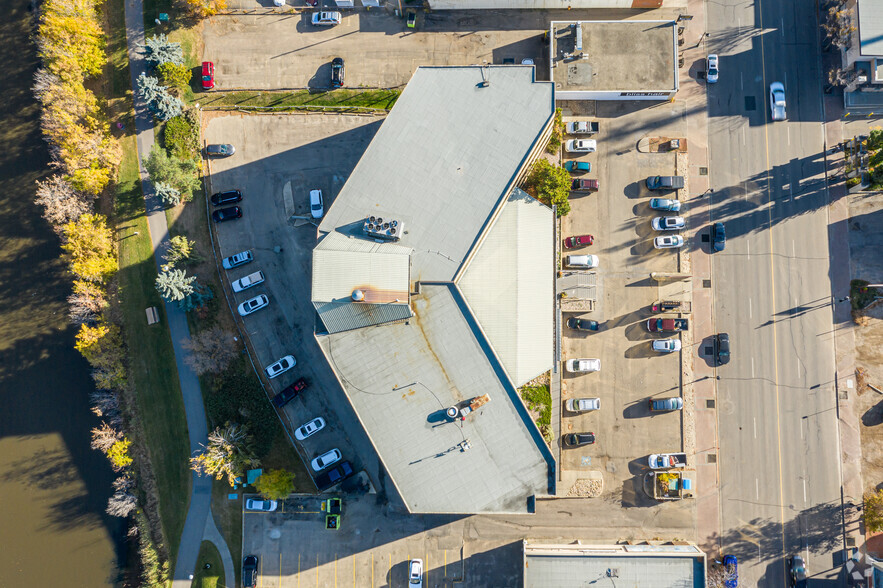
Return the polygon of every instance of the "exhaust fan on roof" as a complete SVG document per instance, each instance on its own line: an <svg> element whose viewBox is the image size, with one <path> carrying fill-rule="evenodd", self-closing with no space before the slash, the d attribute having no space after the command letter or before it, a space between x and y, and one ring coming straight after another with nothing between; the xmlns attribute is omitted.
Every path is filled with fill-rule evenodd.
<svg viewBox="0 0 883 588"><path fill-rule="evenodd" d="M370 216L365 219L363 229L369 237L383 240L396 241L400 239L404 232L402 222L394 219L384 219L381 217Z"/></svg>

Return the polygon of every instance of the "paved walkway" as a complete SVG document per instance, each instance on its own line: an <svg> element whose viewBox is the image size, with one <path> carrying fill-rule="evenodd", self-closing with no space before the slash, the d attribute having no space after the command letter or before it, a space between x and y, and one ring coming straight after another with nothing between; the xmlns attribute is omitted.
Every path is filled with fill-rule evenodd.
<svg viewBox="0 0 883 588"><path fill-rule="evenodd" d="M200 476L193 472L192 477L192 493L173 573L173 588L189 588L201 542L205 538L215 543L221 555L228 585L235 585L234 567L228 547L217 529L211 516L211 497L212 481L210 477ZM202 394L197 376L184 361L189 352L181 345L190 338L185 312L171 304L165 304L165 310L174 350L186 416L191 454L207 442L207 427ZM157 269L163 262L161 256L170 238L165 213L161 202L155 194L141 162L148 154L154 142L153 117L144 104L136 95L134 99L136 136L142 189ZM133 91L137 88L137 78L147 67L139 49L144 43L143 7L142 0L125 0L125 15L128 52Z"/></svg>

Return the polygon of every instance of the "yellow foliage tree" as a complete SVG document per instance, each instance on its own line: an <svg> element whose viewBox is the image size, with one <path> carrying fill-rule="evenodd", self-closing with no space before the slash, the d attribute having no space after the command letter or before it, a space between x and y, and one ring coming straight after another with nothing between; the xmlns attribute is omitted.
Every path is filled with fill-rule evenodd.
<svg viewBox="0 0 883 588"><path fill-rule="evenodd" d="M91 281L104 281L118 269L117 261L114 255L112 231L107 227L105 216L87 213L80 216L78 220L67 224L63 230L65 241L62 248L72 255L70 269L79 278Z"/></svg>
<svg viewBox="0 0 883 588"><path fill-rule="evenodd" d="M103 388L117 388L124 383L126 375L124 364L124 351L120 328L116 325L102 321L95 325L82 324L75 338L75 347L94 368L99 377L98 384Z"/></svg>
<svg viewBox="0 0 883 588"><path fill-rule="evenodd" d="M227 9L227 4L226 0L186 0L187 4L192 12L197 16L206 17L211 16Z"/></svg>
<svg viewBox="0 0 883 588"><path fill-rule="evenodd" d="M39 54L49 70L65 80L81 80L85 77L99 74L106 61L104 35L97 17L96 3L92 0L49 0L43 4L41 21L39 27Z"/></svg>
<svg viewBox="0 0 883 588"><path fill-rule="evenodd" d="M129 440L125 438L114 443L107 452L107 456L115 470L120 470L132 464L133 460L129 453L129 448L131 444Z"/></svg>

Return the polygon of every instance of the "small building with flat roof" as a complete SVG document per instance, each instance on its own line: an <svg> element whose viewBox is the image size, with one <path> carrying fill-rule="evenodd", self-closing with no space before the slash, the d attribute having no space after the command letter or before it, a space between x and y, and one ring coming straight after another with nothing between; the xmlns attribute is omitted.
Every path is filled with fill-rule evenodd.
<svg viewBox="0 0 883 588"><path fill-rule="evenodd" d="M665 100L674 97L679 88L677 23L670 20L622 20L618 21L552 21L550 32L550 71L558 100Z"/></svg>
<svg viewBox="0 0 883 588"><path fill-rule="evenodd" d="M518 394L517 387L550 369L553 363L555 246L553 210L516 187L549 141L555 112L553 84L535 81L533 66L419 67L319 225L319 242L313 253L312 300L322 324L316 337L398 493L411 512L438 513L529 512L532 497L554 492L554 458Z"/></svg>
<svg viewBox="0 0 883 588"><path fill-rule="evenodd" d="M568 544L548 544L523 541L524 588L581 588L594 584L615 586L667 588L704 588L706 584L706 554L692 543L650 543L603 545L584 544L579 542Z"/></svg>

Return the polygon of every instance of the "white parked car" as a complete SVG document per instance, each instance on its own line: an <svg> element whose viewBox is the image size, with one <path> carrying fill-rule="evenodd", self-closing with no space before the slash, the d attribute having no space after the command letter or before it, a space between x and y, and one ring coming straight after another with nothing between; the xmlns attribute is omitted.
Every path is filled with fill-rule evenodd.
<svg viewBox="0 0 883 588"><path fill-rule="evenodd" d="M340 461L342 456L339 449L335 448L319 456L312 460L311 465L312 468L316 473Z"/></svg>
<svg viewBox="0 0 883 588"><path fill-rule="evenodd" d="M265 278L262 271L257 271L236 280L231 283L232 288L234 292L239 292L264 282Z"/></svg>
<svg viewBox="0 0 883 588"><path fill-rule="evenodd" d="M784 120L786 119L786 103L784 85L780 82L774 82L770 84L770 99L771 117L773 121Z"/></svg>
<svg viewBox="0 0 883 588"><path fill-rule="evenodd" d="M667 235L663 236L657 237L654 240L654 246L656 249L677 248L684 246L684 238L680 235Z"/></svg>
<svg viewBox="0 0 883 588"><path fill-rule="evenodd" d="M409 564L409 588L423 588L423 563L421 559L412 559Z"/></svg>
<svg viewBox="0 0 883 588"><path fill-rule="evenodd" d="M591 153L595 152L597 147L596 140L590 139L571 139L566 142L565 147L565 151L572 153Z"/></svg>
<svg viewBox="0 0 883 588"><path fill-rule="evenodd" d="M295 432L295 439L302 441L321 430L325 427L325 420L321 417L317 417L298 428Z"/></svg>
<svg viewBox="0 0 883 588"><path fill-rule="evenodd" d="M599 259L597 255L568 255L565 259L565 264L567 267L574 268L589 269L599 267Z"/></svg>
<svg viewBox="0 0 883 588"><path fill-rule="evenodd" d="M569 359L566 363L566 368L569 373L583 373L600 371L601 367L600 359L592 358L581 358L579 359Z"/></svg>
<svg viewBox="0 0 883 588"><path fill-rule="evenodd" d="M570 399L566 401L565 406L568 411L573 412L582 412L600 410L600 398L582 398L580 399Z"/></svg>
<svg viewBox="0 0 883 588"><path fill-rule="evenodd" d="M247 499L245 506L246 510L253 511L271 512L277 510L277 501L273 500L269 500Z"/></svg>
<svg viewBox="0 0 883 588"><path fill-rule="evenodd" d="M269 305L269 299L265 294L261 294L245 301L238 306L238 311L241 316L247 316Z"/></svg>
<svg viewBox="0 0 883 588"><path fill-rule="evenodd" d="M296 360L293 355L286 355L280 359L265 368L265 372L268 377L272 379L293 368L296 364Z"/></svg>
<svg viewBox="0 0 883 588"><path fill-rule="evenodd" d="M310 204L311 214L313 218L318 219L322 217L324 213L322 190L310 190Z"/></svg>
<svg viewBox="0 0 883 588"><path fill-rule="evenodd" d="M566 133L577 135L581 134L588 135L595 134L599 128L599 123L594 121L574 121L566 123Z"/></svg>
<svg viewBox="0 0 883 588"><path fill-rule="evenodd" d="M662 353L669 353L676 352L681 350L681 341L678 339L665 339L661 340L654 340L652 343L652 350Z"/></svg>
<svg viewBox="0 0 883 588"><path fill-rule="evenodd" d="M225 269L231 269L253 261L253 256L251 250L246 250L223 259L222 264Z"/></svg>
<svg viewBox="0 0 883 588"><path fill-rule="evenodd" d="M706 81L709 83L716 83L718 80L718 75L719 59L717 54L710 54L707 58L707 64Z"/></svg>
<svg viewBox="0 0 883 588"><path fill-rule="evenodd" d="M686 455L682 453L681 454L673 453L664 453L662 454L653 454L649 456L648 463L651 469L667 469L686 466Z"/></svg>
<svg viewBox="0 0 883 588"><path fill-rule="evenodd" d="M311 21L314 26L331 26L340 24L342 18L340 12L332 11L323 11L319 12L313 13Z"/></svg>
<svg viewBox="0 0 883 588"><path fill-rule="evenodd" d="M685 225L685 221L684 217L676 216L669 216L667 217L656 217L651 221L651 225L654 230L661 231L682 229Z"/></svg>

